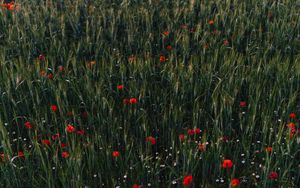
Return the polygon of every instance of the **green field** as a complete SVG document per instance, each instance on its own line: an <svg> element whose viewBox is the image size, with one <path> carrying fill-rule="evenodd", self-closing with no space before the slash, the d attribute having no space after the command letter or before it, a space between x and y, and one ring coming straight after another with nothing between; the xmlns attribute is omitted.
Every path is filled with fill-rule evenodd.
<svg viewBox="0 0 300 188"><path fill-rule="evenodd" d="M0 187L17 187L116 188L171 188L175 187L204 188L254 187L277 188L300 188L300 0L110 0L22 0L11 4L0 2Z"/></svg>

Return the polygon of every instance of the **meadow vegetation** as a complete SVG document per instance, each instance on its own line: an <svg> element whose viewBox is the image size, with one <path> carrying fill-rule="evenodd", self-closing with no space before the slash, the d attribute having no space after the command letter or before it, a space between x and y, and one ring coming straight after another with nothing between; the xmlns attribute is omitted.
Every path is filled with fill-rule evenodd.
<svg viewBox="0 0 300 188"><path fill-rule="evenodd" d="M1 3L0 11L0 187L122 187L138 188L153 187L192 187L196 188L235 187L300 187L300 28L299 14L300 4L299 0L222 0L218 1L204 0L94 0L22 0L10 4Z"/></svg>

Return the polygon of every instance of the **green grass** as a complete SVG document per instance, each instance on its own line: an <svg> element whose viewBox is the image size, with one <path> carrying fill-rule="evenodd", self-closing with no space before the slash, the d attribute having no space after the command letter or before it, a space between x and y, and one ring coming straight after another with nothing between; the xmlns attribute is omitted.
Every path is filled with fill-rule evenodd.
<svg viewBox="0 0 300 188"><path fill-rule="evenodd" d="M153 0L142 1L126 0L102 1L66 0L24 0L16 3L15 11L0 9L0 133L2 159L0 163L0 187L132 187L136 184L146 187L183 187L183 178L188 175L194 176L190 187L230 187L232 179L239 178L239 187L300 187L300 142L299 125L300 109L300 24L299 17L300 3L296 0L209 1ZM69 123L79 130L84 130L86 134L68 133L65 129ZM223 159L232 159L233 167L229 169L222 168ZM123 104L123 99L137 98L137 104ZM201 134L189 135L188 129L201 128ZM296 133L291 136L291 129L286 125L294 121ZM156 138L156 144L152 145L145 140L150 136ZM271 172L278 172L278 179L268 179ZM112 151L120 151L120 157L112 157ZM17 157L19 151L24 151L25 159ZM25 122L30 122L33 129L26 129ZM46 139L51 141L50 147L41 142ZM204 150L199 150L198 144L207 144ZM63 151L70 153L68 158L61 157ZM51 111L51 105L57 105L57 112ZM185 141L180 141L179 134L185 134ZM51 137L58 133L61 137L55 140ZM266 152L265 147L273 147L272 152ZM168 59L164 62L159 62L162 55ZM295 113L297 118L289 118L290 113ZM247 102L245 107L239 106L242 101ZM117 85L123 85L124 89L118 90ZM167 45L171 45L173 49L166 49ZM215 21L211 26L209 20ZM68 146L61 147L62 142ZM223 44L228 39L228 45Z"/></svg>

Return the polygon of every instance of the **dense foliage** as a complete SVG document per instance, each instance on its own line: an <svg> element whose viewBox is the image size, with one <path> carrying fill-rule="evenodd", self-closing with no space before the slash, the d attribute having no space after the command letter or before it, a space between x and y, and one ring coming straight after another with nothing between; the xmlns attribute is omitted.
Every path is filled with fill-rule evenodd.
<svg viewBox="0 0 300 188"><path fill-rule="evenodd" d="M2 3L0 11L0 171L0 187L195 187L300 187L300 39L300 2L296 0L222 0L218 1L204 0L94 0L23 0Z"/></svg>

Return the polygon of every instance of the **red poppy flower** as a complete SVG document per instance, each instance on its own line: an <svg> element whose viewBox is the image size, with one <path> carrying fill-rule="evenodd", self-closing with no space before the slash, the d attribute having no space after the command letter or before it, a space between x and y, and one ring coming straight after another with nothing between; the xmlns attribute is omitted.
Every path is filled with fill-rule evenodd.
<svg viewBox="0 0 300 188"><path fill-rule="evenodd" d="M201 132L200 128L195 128L194 130L195 134L200 134Z"/></svg>
<svg viewBox="0 0 300 188"><path fill-rule="evenodd" d="M61 145L60 145L62 149L66 147L68 145L65 143L61 143Z"/></svg>
<svg viewBox="0 0 300 188"><path fill-rule="evenodd" d="M295 113L292 113L288 116L292 119L295 119L296 118L296 114Z"/></svg>
<svg viewBox="0 0 300 188"><path fill-rule="evenodd" d="M128 101L130 100L126 98L124 99L123 100L123 104L126 104L124 105L131 103Z"/></svg>
<svg viewBox="0 0 300 188"><path fill-rule="evenodd" d="M231 184L232 187L235 187L239 185L239 179L235 178L236 179L232 179Z"/></svg>
<svg viewBox="0 0 300 188"><path fill-rule="evenodd" d="M28 121L24 123L24 126L28 129L32 129L32 124Z"/></svg>
<svg viewBox="0 0 300 188"><path fill-rule="evenodd" d="M86 64L88 68L91 68L96 65L97 62L93 60L93 61L86 62L88 63Z"/></svg>
<svg viewBox="0 0 300 188"><path fill-rule="evenodd" d="M87 119L88 117L88 113L89 112L85 111L81 113L81 117L84 119Z"/></svg>
<svg viewBox="0 0 300 188"><path fill-rule="evenodd" d="M226 46L230 45L229 44L229 41L227 39L223 41L223 45Z"/></svg>
<svg viewBox="0 0 300 188"><path fill-rule="evenodd" d="M50 140L46 139L45 139L40 142L44 145L50 146L51 144Z"/></svg>
<svg viewBox="0 0 300 188"><path fill-rule="evenodd" d="M247 105L248 104L244 101L241 101L240 103L240 107L246 107Z"/></svg>
<svg viewBox="0 0 300 188"><path fill-rule="evenodd" d="M146 141L151 143L153 145L157 144L156 143L156 139L154 137L150 136L146 138Z"/></svg>
<svg viewBox="0 0 300 188"><path fill-rule="evenodd" d="M160 55L160 62L166 62L167 60L166 56L162 55Z"/></svg>
<svg viewBox="0 0 300 188"><path fill-rule="evenodd" d="M15 7L14 2L10 2L12 3L5 3L1 5L2 9L6 9L11 11L15 9Z"/></svg>
<svg viewBox="0 0 300 188"><path fill-rule="evenodd" d="M120 90L124 89L124 86L123 85L119 85L118 84L117 89Z"/></svg>
<svg viewBox="0 0 300 188"><path fill-rule="evenodd" d="M168 36L170 32L169 31L165 31L163 32L164 36Z"/></svg>
<svg viewBox="0 0 300 188"><path fill-rule="evenodd" d="M278 173L274 171L273 171L268 175L268 179L273 180L278 179Z"/></svg>
<svg viewBox="0 0 300 188"><path fill-rule="evenodd" d="M228 142L229 141L229 137L228 136L225 136L221 137L221 140L224 142Z"/></svg>
<svg viewBox="0 0 300 188"><path fill-rule="evenodd" d="M115 158L120 156L120 152L118 151L113 151L112 154L113 158L114 156Z"/></svg>
<svg viewBox="0 0 300 188"><path fill-rule="evenodd" d="M68 133L72 133L75 132L76 128L75 130L75 127L69 124L68 124L66 128L66 130Z"/></svg>
<svg viewBox="0 0 300 188"><path fill-rule="evenodd" d="M172 45L168 45L167 44L166 49L171 50L172 49Z"/></svg>
<svg viewBox="0 0 300 188"><path fill-rule="evenodd" d="M227 159L223 160L223 162L222 167L225 168L231 168L233 165L232 161L228 159Z"/></svg>
<svg viewBox="0 0 300 188"><path fill-rule="evenodd" d="M213 32L214 35L216 35L220 33L218 30L214 29Z"/></svg>
<svg viewBox="0 0 300 188"><path fill-rule="evenodd" d="M204 50L205 49L208 49L209 48L209 44L207 43L203 45Z"/></svg>
<svg viewBox="0 0 300 188"><path fill-rule="evenodd" d="M137 103L137 99L135 98L131 98L129 101L130 104L136 104Z"/></svg>
<svg viewBox="0 0 300 188"><path fill-rule="evenodd" d="M45 75L46 77L46 71L42 70L40 71L40 75L44 77Z"/></svg>
<svg viewBox="0 0 300 188"><path fill-rule="evenodd" d="M52 112L56 112L58 109L59 108L55 105L51 105L51 108Z"/></svg>
<svg viewBox="0 0 300 188"><path fill-rule="evenodd" d="M1 161L8 161L9 159L7 153L5 156L4 153L1 153L0 155Z"/></svg>
<svg viewBox="0 0 300 188"><path fill-rule="evenodd" d="M59 135L61 134L57 133L51 136L52 140L55 140L59 138L61 136Z"/></svg>
<svg viewBox="0 0 300 188"><path fill-rule="evenodd" d="M288 123L287 127L288 125L288 128L293 129L295 129L295 123L291 123L293 122L289 123Z"/></svg>
<svg viewBox="0 0 300 188"><path fill-rule="evenodd" d="M183 185L188 187L192 182L193 181L193 177L190 175L186 176L183 178Z"/></svg>
<svg viewBox="0 0 300 188"><path fill-rule="evenodd" d="M68 158L69 157L69 153L67 151L63 151L65 152L62 152L61 156L63 157L61 158Z"/></svg>
<svg viewBox="0 0 300 188"><path fill-rule="evenodd" d="M78 135L84 135L85 133L85 131L83 130L77 130L76 133Z"/></svg>
<svg viewBox="0 0 300 188"><path fill-rule="evenodd" d="M15 9L15 7L14 2L10 2L12 3L8 3L7 9L11 11Z"/></svg>
<svg viewBox="0 0 300 188"><path fill-rule="evenodd" d="M61 64L59 67L58 65L58 70L59 72L63 72L64 70L64 68Z"/></svg>
<svg viewBox="0 0 300 188"><path fill-rule="evenodd" d="M189 135L200 134L202 131L201 132L200 128L196 128L192 129L188 129L188 133Z"/></svg>
<svg viewBox="0 0 300 188"><path fill-rule="evenodd" d="M141 188L141 186L137 184L135 184L134 183L133 188Z"/></svg>
<svg viewBox="0 0 300 188"><path fill-rule="evenodd" d="M180 134L179 137L180 141L184 141L185 139L185 135L184 134Z"/></svg>
<svg viewBox="0 0 300 188"><path fill-rule="evenodd" d="M267 152L272 152L273 148L271 147L266 147L265 150Z"/></svg>
<svg viewBox="0 0 300 188"><path fill-rule="evenodd" d="M204 152L206 149L206 144L204 143L199 143L198 146L199 151Z"/></svg>
<svg viewBox="0 0 300 188"><path fill-rule="evenodd" d="M209 22L209 25L213 25L214 23L214 21L213 20L209 20L208 24Z"/></svg>
<svg viewBox="0 0 300 188"><path fill-rule="evenodd" d="M188 131L188 135L194 135L195 133L194 129L188 129L187 133Z"/></svg>
<svg viewBox="0 0 300 188"><path fill-rule="evenodd" d="M133 63L135 60L136 62L136 57L133 55L132 55L128 57L128 62Z"/></svg>
<svg viewBox="0 0 300 188"><path fill-rule="evenodd" d="M66 116L72 117L73 115L73 113L74 112L70 111L66 113Z"/></svg>
<svg viewBox="0 0 300 188"><path fill-rule="evenodd" d="M50 73L47 75L48 79L52 80L54 76L52 75L54 74Z"/></svg>
<svg viewBox="0 0 300 188"><path fill-rule="evenodd" d="M22 159L26 159L25 158L24 152L20 151L19 150L18 155L17 157Z"/></svg>
<svg viewBox="0 0 300 188"><path fill-rule="evenodd" d="M40 54L38 58L40 61L45 61L45 56L42 54Z"/></svg>

